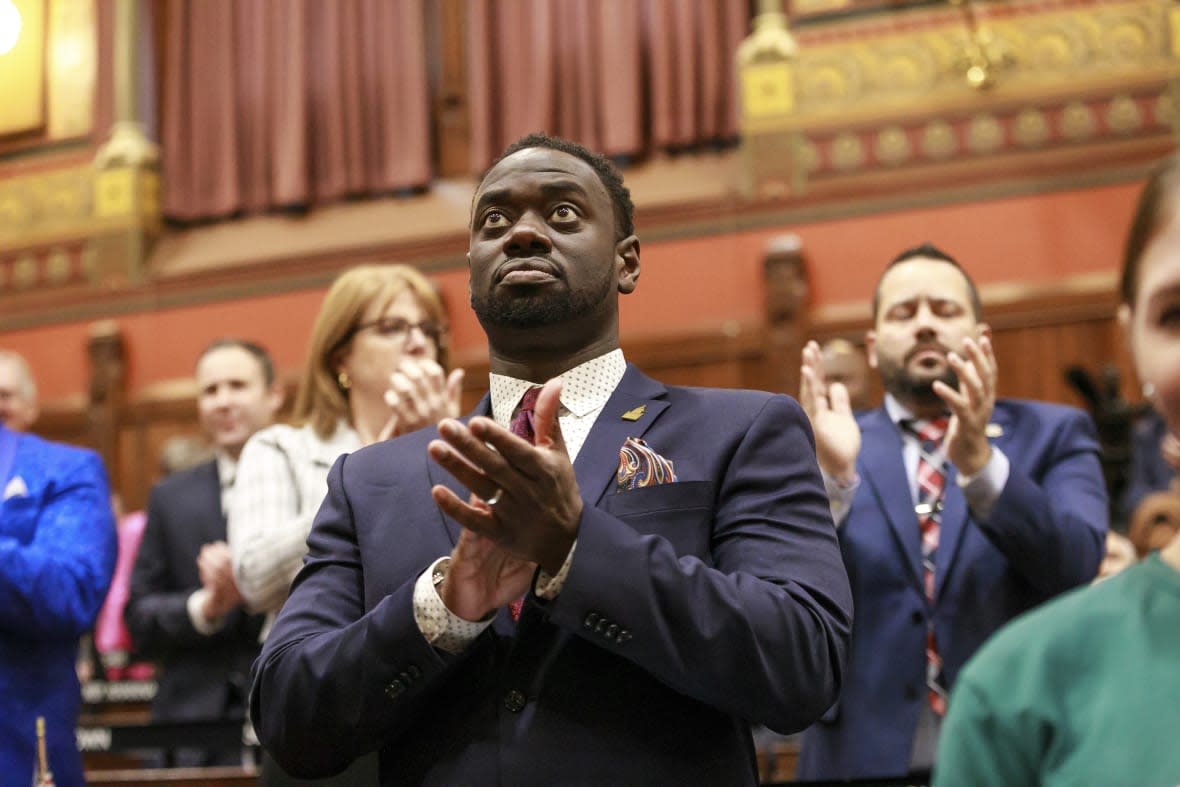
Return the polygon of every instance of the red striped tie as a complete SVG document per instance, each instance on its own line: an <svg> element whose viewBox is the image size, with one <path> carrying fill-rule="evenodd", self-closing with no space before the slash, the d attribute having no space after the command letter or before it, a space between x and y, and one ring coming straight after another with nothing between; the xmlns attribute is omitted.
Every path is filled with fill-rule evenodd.
<svg viewBox="0 0 1180 787"><path fill-rule="evenodd" d="M939 543L942 502L946 480L941 445L947 428L948 418L942 417L929 421L917 419L903 422L903 427L919 439L920 451L917 472L917 502L915 507L920 531L924 589L927 600L932 605L934 600L936 568L935 559ZM927 666L926 679L930 708L939 716L945 715L947 696L946 691L941 682L942 663L937 644L933 624L933 616L929 616L930 624L927 631L926 648Z"/></svg>

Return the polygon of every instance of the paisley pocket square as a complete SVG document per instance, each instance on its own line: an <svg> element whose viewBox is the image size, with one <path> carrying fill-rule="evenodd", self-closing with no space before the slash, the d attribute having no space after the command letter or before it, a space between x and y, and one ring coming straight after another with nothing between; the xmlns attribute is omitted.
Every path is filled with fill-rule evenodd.
<svg viewBox="0 0 1180 787"><path fill-rule="evenodd" d="M618 469L616 475L616 493L639 488L677 482L672 462L651 449L644 440L634 437L628 437L620 449Z"/></svg>
<svg viewBox="0 0 1180 787"><path fill-rule="evenodd" d="M16 497L24 497L28 496L28 490L26 484L20 476L14 476L8 483L4 489L2 500L6 500Z"/></svg>

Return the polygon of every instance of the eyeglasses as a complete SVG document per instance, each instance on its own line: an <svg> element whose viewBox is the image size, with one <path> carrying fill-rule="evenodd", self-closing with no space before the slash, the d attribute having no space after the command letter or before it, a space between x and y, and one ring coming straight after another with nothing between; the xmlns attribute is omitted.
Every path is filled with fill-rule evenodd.
<svg viewBox="0 0 1180 787"><path fill-rule="evenodd" d="M371 329L381 337L405 339L414 329L418 329L426 339L430 340L437 347L442 347L443 328L437 323L430 320L414 323L400 317L392 316L386 316L364 323L358 324L350 333L350 337L362 331Z"/></svg>

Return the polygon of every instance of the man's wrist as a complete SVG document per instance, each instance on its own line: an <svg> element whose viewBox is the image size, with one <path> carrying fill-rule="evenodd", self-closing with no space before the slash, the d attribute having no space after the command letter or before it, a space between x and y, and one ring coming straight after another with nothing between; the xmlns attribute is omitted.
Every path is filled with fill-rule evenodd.
<svg viewBox="0 0 1180 787"><path fill-rule="evenodd" d="M190 621L197 632L206 635L211 635L221 629L225 623L225 615L211 616L206 612L210 606L212 594L207 589L202 587L192 593L186 601L186 608Z"/></svg>
<svg viewBox="0 0 1180 787"><path fill-rule="evenodd" d="M538 562L538 566L551 577L557 575L565 563L576 541L576 536L564 536L554 540L543 559Z"/></svg>
<svg viewBox="0 0 1180 787"><path fill-rule="evenodd" d="M972 456L980 455L979 459L969 459L962 464L956 464L959 474L969 480L974 478L986 468L992 457L992 446L985 441L986 448L981 454L978 452L972 452Z"/></svg>
<svg viewBox="0 0 1180 787"><path fill-rule="evenodd" d="M431 571L431 582L438 597L448 612L463 621L469 623L482 623L490 620L496 610L495 606L482 612L465 609L464 605L458 597L457 585L451 580L450 568L451 560L447 558L436 563Z"/></svg>

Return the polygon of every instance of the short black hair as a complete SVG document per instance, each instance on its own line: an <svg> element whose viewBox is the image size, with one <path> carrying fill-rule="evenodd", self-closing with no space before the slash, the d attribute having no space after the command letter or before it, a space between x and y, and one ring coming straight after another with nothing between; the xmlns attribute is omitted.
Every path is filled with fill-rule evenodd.
<svg viewBox="0 0 1180 787"><path fill-rule="evenodd" d="M243 350L254 357L262 371L266 386L271 386L275 381L275 372L273 362L269 353L264 347L255 342L234 337L222 337L215 340L205 347L198 357L197 364L205 357L215 350L227 348L238 348Z"/></svg>
<svg viewBox="0 0 1180 787"><path fill-rule="evenodd" d="M872 305L872 322L876 324L880 303L880 295L881 285L886 274L895 266L916 258L925 258L947 263L952 266L960 272L967 284L970 303L975 320L979 322L982 318L982 303L976 287L970 276L958 261L946 252L929 242L925 242L920 245L903 250L889 262L879 278L873 294Z"/></svg>
<svg viewBox="0 0 1180 787"><path fill-rule="evenodd" d="M544 148L564 153L580 159L592 168L607 191L613 203L617 236L620 240L634 234L634 207L629 190L624 184L622 175L614 164L604 156L593 152L580 144L562 138L536 132L527 135L510 144L481 176L477 189L481 187L491 169L508 157L522 150L533 148Z"/></svg>

